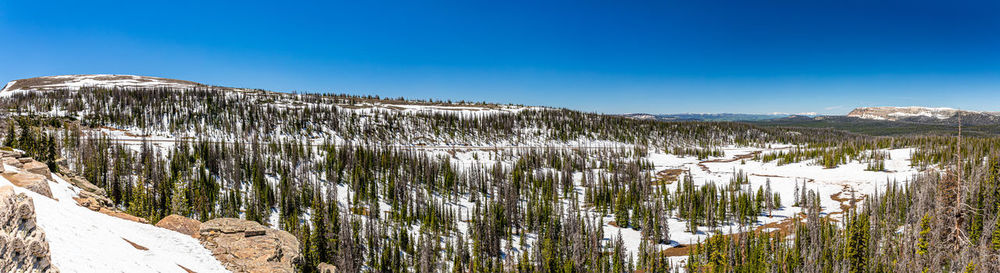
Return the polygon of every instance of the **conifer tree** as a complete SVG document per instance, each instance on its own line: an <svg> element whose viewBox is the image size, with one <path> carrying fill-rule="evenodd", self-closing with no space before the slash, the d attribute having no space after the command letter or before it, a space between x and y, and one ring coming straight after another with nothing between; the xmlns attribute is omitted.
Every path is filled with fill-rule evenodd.
<svg viewBox="0 0 1000 273"><path fill-rule="evenodd" d="M15 124L13 120L11 120L8 125L7 128L7 133L4 140L3 145L9 147L13 147L17 146L17 136L15 132Z"/></svg>

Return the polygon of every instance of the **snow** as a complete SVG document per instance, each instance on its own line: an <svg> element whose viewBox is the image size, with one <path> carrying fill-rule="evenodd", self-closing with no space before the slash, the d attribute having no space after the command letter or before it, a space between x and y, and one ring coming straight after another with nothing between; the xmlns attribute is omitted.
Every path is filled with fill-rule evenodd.
<svg viewBox="0 0 1000 273"><path fill-rule="evenodd" d="M77 196L79 190L57 176L53 176L53 181L49 182L55 200L21 188L14 186L16 192L26 194L33 199L36 211L37 224L45 233L50 246L52 263L62 272L168 272L185 273L181 266L200 273L213 272L229 272L195 239L186 235L151 225L134 222L99 213L77 205L72 197ZM149 248L145 251L137 249L124 240ZM14 185L0 176L0 185Z"/></svg>
<svg viewBox="0 0 1000 273"><path fill-rule="evenodd" d="M741 227L736 223L722 225L716 228L700 226L697 232L688 232L686 222L676 217L669 218L670 239L672 243L668 245L661 244L657 246L660 250L680 244L695 244L706 239L712 234L729 234L750 230L763 225L779 222L797 216L803 209L793 206L796 183L806 186L799 191L813 190L820 195L823 215L837 214L842 212L840 202L831 197L841 192L846 198L853 191L859 199L883 189L889 181L906 182L919 171L909 165L910 155L913 149L880 150L890 155L890 159L885 160L886 171L866 171L867 164L859 162L849 162L838 167L828 169L806 161L778 166L775 161L764 163L750 159L727 162L704 162L713 159L730 159L736 156L756 152L766 152L787 149L790 145L772 144L770 148L738 147L732 146L724 148L725 156L706 160L699 160L694 157L684 157L653 151L646 157L655 165L654 173L667 169L682 169L691 174L695 185L703 185L714 182L718 185L725 185L737 172L742 171L747 174L750 182L746 187L754 191L759 187L765 187L769 179L772 191L781 195L782 208L773 211L771 216L759 215L754 225ZM609 225L613 218L612 214L603 216L605 242L612 242L620 233L623 239L625 249L637 255L641 239L641 232L630 228L621 228ZM676 187L675 183L665 186L672 190ZM708 170L703 170L699 164L706 166ZM682 261L682 257L675 260Z"/></svg>
<svg viewBox="0 0 1000 273"><path fill-rule="evenodd" d="M163 87L184 88L195 87L195 84L172 81L162 78L128 75L94 74L90 75L67 75L40 77L35 79L49 80L58 81L55 83L38 85L33 87L39 90L64 89L78 90L84 87ZM13 86L16 81L12 81L7 86ZM8 91L6 87L3 91Z"/></svg>
<svg viewBox="0 0 1000 273"><path fill-rule="evenodd" d="M672 216L668 221L671 243L654 246L661 249L697 243L717 234L730 234L754 229L767 224L780 222L796 216L803 210L793 205L796 184L805 186L800 191L812 190L818 193L824 216L840 213L842 204L832 197L837 194L854 194L860 199L884 188L887 182L894 181L905 182L920 171L910 166L911 148L882 150L890 156L884 161L886 171L866 171L867 164L855 161L832 168L824 168L810 160L778 166L777 161L765 163L750 158L743 160L725 160L756 152L766 153L793 148L792 145L775 143L762 147L722 146L723 156L699 160L692 156L683 157L652 149L644 159L654 164L653 174L666 169L681 169L691 174L695 186L713 183L724 185L740 171L748 175L750 183L744 187L755 190L770 181L772 191L781 195L782 207L772 212L772 216L762 215L751 226L741 226L737 223L730 223L717 227L699 227L696 232L687 232L687 222ZM136 253L134 249L120 238L124 237L149 248L159 256L151 260L124 256L97 263L81 258L60 258L64 264L107 264L115 260L127 260L157 268L170 263L180 264L198 272L212 272L212 263L218 264L206 253L190 257L173 254L191 252L180 243L173 248L163 246L162 241L177 240L188 241L190 247L205 251L193 239L164 237L169 235L146 232L157 228L107 216L78 207L69 199L76 194L71 186L57 186L54 182L53 191L57 199L68 200L67 213L87 216L59 216L70 221L90 224L84 232L76 233L55 228L65 239L53 242L53 248L68 249L81 248L76 244L97 245L105 241L119 244L115 253ZM396 147L412 149L435 156L450 158L452 164L462 171L475 166L490 166L498 163L510 167L524 149L564 149L587 148L582 141L580 147L567 144L549 146L539 143L517 146L415 146L397 145ZM613 219L613 215L599 215L596 211L577 204L589 219L599 218L604 232L603 242L607 247L621 233L625 249L634 255L638 253L642 232L629 228L619 228L609 224ZM458 211L459 219L466 221L474 205L466 194L453 201L438 195L433 195L449 207ZM516 236L502 243L506 255L519 255L522 241L530 249L537 235L529 233L523 238ZM346 206L352 194L346 185L326 185L336 188L339 202ZM133 138L117 130L101 129L103 133L122 139ZM469 237L469 223L459 221L456 225L458 232ZM86 232L100 234L99 240L90 241L76 239ZM622 147L621 143L597 142L597 147ZM393 209L389 204L380 201L379 208L383 213ZM278 213L274 212L268 220L273 226L277 225ZM419 225L407 227L414 236L419 233ZM149 138L167 143L176 139L154 137ZM115 222L115 226L100 226L104 221ZM574 181L580 181L581 173L573 173ZM99 266L81 271L102 271ZM670 257L675 262L684 261L683 257ZM664 186L672 191L677 183ZM573 205L567 200L563 200L564 207ZM583 193L583 187L578 185L579 192ZM60 225L53 222L44 225Z"/></svg>
<svg viewBox="0 0 1000 273"><path fill-rule="evenodd" d="M909 106L905 107L866 107L858 108L847 116L859 117L863 119L882 120L896 120L900 118L915 117L930 117L940 119L948 119L960 112L982 113L993 114L985 112L963 111L952 108L942 107L930 107ZM855 115L854 111L861 111Z"/></svg>
<svg viewBox="0 0 1000 273"><path fill-rule="evenodd" d="M9 88L16 84L17 81L15 80L16 81L12 81L6 84L2 90L0 90L0 93L8 91Z"/></svg>
<svg viewBox="0 0 1000 273"><path fill-rule="evenodd" d="M756 152L767 153L792 148L792 145L776 143L762 147L743 147L733 146L723 147L724 156L700 160L692 156L683 157L653 150L644 158L654 164L652 174L667 169L681 169L691 174L694 184L699 186L714 182L718 185L724 185L740 171L746 173L750 183L744 186L753 191L770 181L772 191L781 195L781 208L773 211L771 215L763 214L750 226L741 226L737 223L724 224L718 227L699 227L696 232L688 232L686 221L672 216L668 221L671 243L653 246L660 250L681 245L695 244L717 234L731 234L755 229L763 225L784 221L800 214L803 209L793 206L796 184L805 186L800 191L815 191L821 197L822 215L841 214L841 203L831 197L839 193L848 196L853 192L858 200L883 189L888 181L906 182L919 171L910 166L909 158L913 149L879 150L888 154L889 158L884 161L886 171L866 171L867 164L856 161L827 169L810 160L778 166L776 161L765 163L751 159L726 161L735 157ZM516 149L489 149L430 147L417 149L431 155L450 158L451 164L461 170L477 166L489 166L499 163L509 167L517 160L520 149L530 149L534 147L522 146ZM603 241L605 246L610 246L620 233L626 250L634 255L638 254L642 232L629 228L621 228L609 224L614 220L613 215L602 215L582 204L584 198L581 194L578 206L587 219L600 218L604 235ZM529 233L523 238L514 235L512 240L501 242L506 255L516 255L520 253L521 239L529 249L536 239L536 234ZM444 202L452 209L457 209L460 220L465 220L474 205L465 194L456 200ZM339 201L346 204L351 191L345 185L337 185ZM455 225L459 232L468 237L469 225L461 221ZM389 211L393 208L383 202L380 206L381 211ZM670 257L673 262L683 262L686 257ZM573 181L580 181L581 172L573 173ZM413 234L417 234L419 225L408 228ZM573 204L567 200L562 201L565 210ZM664 186L673 192L675 183ZM578 184L577 189L580 194L584 192L582 185ZM571 149L580 147L562 146L557 148ZM542 146L537 148L551 148Z"/></svg>

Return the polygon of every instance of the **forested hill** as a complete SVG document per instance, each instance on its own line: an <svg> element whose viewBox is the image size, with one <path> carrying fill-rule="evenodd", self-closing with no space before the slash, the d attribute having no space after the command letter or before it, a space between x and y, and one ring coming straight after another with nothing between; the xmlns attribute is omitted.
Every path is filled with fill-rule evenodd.
<svg viewBox="0 0 1000 273"><path fill-rule="evenodd" d="M237 217L289 232L298 242L301 259L293 258L296 271L313 272L332 266L343 272L905 272L964 269L997 270L1000 264L991 261L1000 247L1000 182L1000 141L994 138L968 138L961 141L948 136L868 137L830 129L792 128L726 122L656 121L546 107L334 94L303 94L211 86L174 80L114 77L115 83L88 76L79 81L11 83L1 94L3 150L33 158L4 158L0 187L15 179L27 169L55 175L32 181L50 186L59 200L39 202L39 226L50 240L52 264L62 272L112 272L119 263L157 269L163 262L130 252L139 249L116 239L145 243L151 253L174 253L177 260L191 258L154 244L162 233L130 232L127 239L118 227L147 230L149 225L101 225L105 218L87 218L76 212L110 213L150 224L169 218L203 222ZM115 240L127 262L93 258L101 252L79 242L79 230L64 228L67 214L89 223L87 230ZM196 263L206 268L221 268L204 248ZM191 238L173 238L198 247Z"/></svg>
<svg viewBox="0 0 1000 273"><path fill-rule="evenodd" d="M74 82L68 80L57 83L35 79L12 81L1 95L0 107L16 115L36 115L51 118L78 121L85 127L124 131L123 135L167 139L208 139L216 141L280 140L323 141L404 145L453 146L511 146L515 145L554 146L602 146L624 144L650 145L658 147L712 145L728 142L797 142L816 134L805 136L777 128L763 128L735 123L654 122L554 108L495 104L482 102L411 100L337 94L303 94L272 92L252 89L220 88L191 82L167 79L118 76L104 78L90 77ZM838 135L830 131L824 136Z"/></svg>

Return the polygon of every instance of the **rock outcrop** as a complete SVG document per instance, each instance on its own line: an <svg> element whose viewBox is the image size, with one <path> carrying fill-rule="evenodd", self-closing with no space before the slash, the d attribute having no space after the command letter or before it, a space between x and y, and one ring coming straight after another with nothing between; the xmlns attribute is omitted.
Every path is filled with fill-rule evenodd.
<svg viewBox="0 0 1000 273"><path fill-rule="evenodd" d="M37 174L42 176L48 179L52 179L51 173L47 164L40 162L34 160L29 158L26 162L22 160L23 167L27 172Z"/></svg>
<svg viewBox="0 0 1000 273"><path fill-rule="evenodd" d="M103 208L113 208L114 206L113 201L106 197L106 192L102 189L91 183L84 178L68 172L55 173L59 177L82 190L78 193L79 197L74 198L80 206L86 207L94 211L99 211Z"/></svg>
<svg viewBox="0 0 1000 273"><path fill-rule="evenodd" d="M0 155L4 164L10 165L19 168L20 168L24 165L17 159L22 157L23 153L19 151L15 150L6 150L9 148L0 149Z"/></svg>
<svg viewBox="0 0 1000 273"><path fill-rule="evenodd" d="M149 224L147 219L134 216L126 213L116 208L113 202L106 195L105 191L94 185L82 177L76 176L72 173L68 172L54 174L58 176L63 180L83 190L78 193L78 197L73 198L80 206L85 207L91 210L109 215L115 217L140 223Z"/></svg>
<svg viewBox="0 0 1000 273"><path fill-rule="evenodd" d="M39 174L27 172L21 172L15 173L11 172L9 173L3 173L2 176L15 185L37 193L47 197L52 198L51 188L49 186L48 181L45 176Z"/></svg>
<svg viewBox="0 0 1000 273"><path fill-rule="evenodd" d="M200 221L188 218L180 215L172 214L162 219L155 224L155 226L167 229L191 236L195 238L200 238L200 229L202 224Z"/></svg>
<svg viewBox="0 0 1000 273"><path fill-rule="evenodd" d="M319 273L338 273L337 268L336 266L325 263L321 263L317 265L317 269Z"/></svg>
<svg viewBox="0 0 1000 273"><path fill-rule="evenodd" d="M16 150L0 150L0 154L3 164L22 170L13 172L6 172L2 166L0 166L0 171L5 178L15 185L40 194L47 197L52 198L51 190L48 183L48 179L51 179L51 173L47 165L37 161L29 157L23 157L22 153Z"/></svg>
<svg viewBox="0 0 1000 273"><path fill-rule="evenodd" d="M89 182L89 181L82 177L69 174L64 174L63 179L64 180L77 187L80 188L86 192L103 197L107 194L105 191L99 187Z"/></svg>
<svg viewBox="0 0 1000 273"><path fill-rule="evenodd" d="M15 194L10 186L0 187L0 272L59 272L57 268L51 264L51 257L49 251L49 245L45 238L44 232L36 226L33 199L23 194Z"/></svg>
<svg viewBox="0 0 1000 273"><path fill-rule="evenodd" d="M284 231L267 228L256 222L232 218L218 218L203 223L200 228L200 240L227 269L236 272L295 272L295 265L301 262L302 257L299 251L299 243L293 235Z"/></svg>

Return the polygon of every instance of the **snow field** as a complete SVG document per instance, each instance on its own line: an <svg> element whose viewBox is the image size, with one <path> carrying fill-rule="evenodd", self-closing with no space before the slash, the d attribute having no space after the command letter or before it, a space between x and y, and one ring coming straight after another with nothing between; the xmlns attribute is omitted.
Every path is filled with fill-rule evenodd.
<svg viewBox="0 0 1000 273"><path fill-rule="evenodd" d="M13 185L1 176L0 185L12 185L17 193L24 193L33 198L36 212L37 224L44 232L49 243L52 262L61 272L78 272L82 273L103 272L164 272L187 273L181 266L200 273L213 272L229 272L196 239L183 234L151 225L134 222L110 216L78 206L72 198L78 195L80 190L53 174L53 181L49 182L55 200ZM141 251L124 240L125 239L149 249Z"/></svg>

